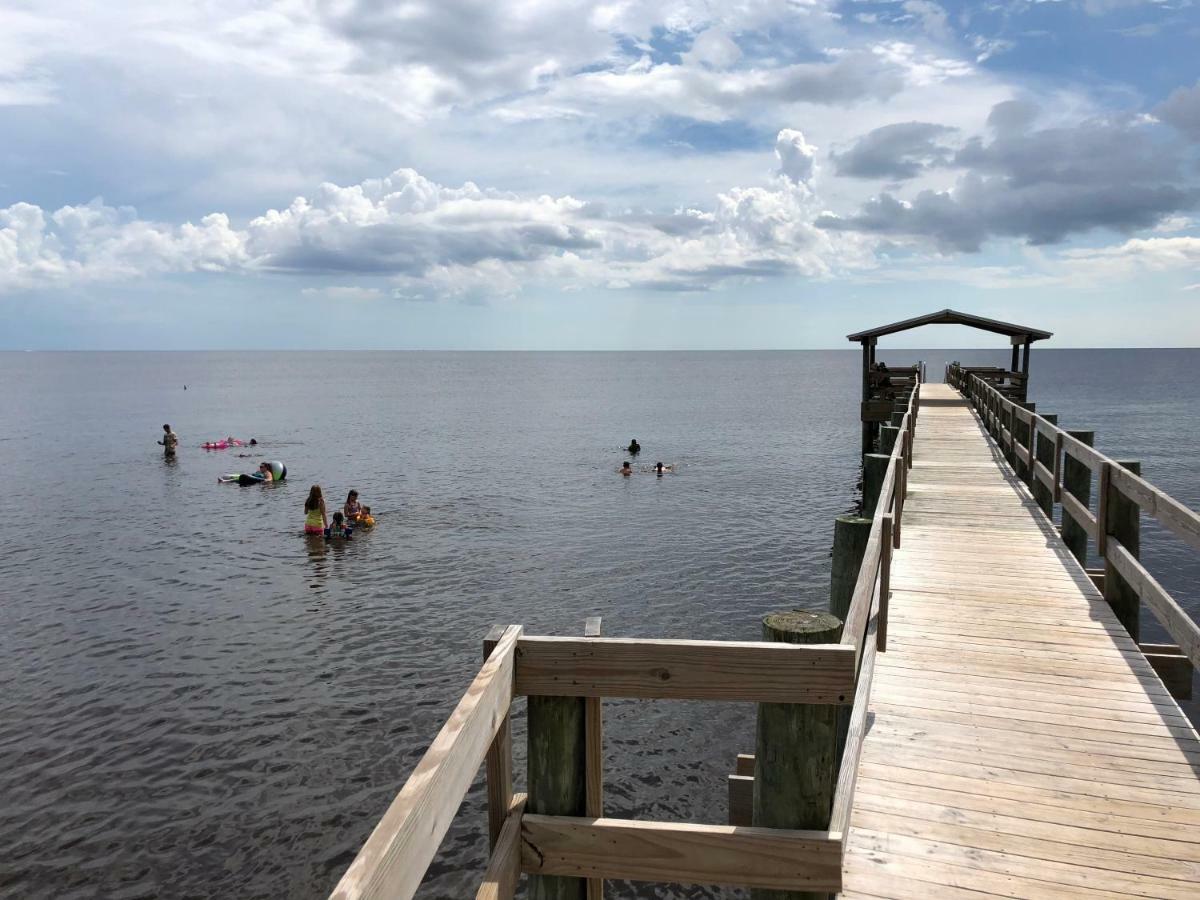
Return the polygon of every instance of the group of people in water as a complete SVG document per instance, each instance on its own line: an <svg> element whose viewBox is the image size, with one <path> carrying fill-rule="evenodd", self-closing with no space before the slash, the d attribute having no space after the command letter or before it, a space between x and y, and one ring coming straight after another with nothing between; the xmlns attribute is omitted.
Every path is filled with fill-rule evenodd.
<svg viewBox="0 0 1200 900"><path fill-rule="evenodd" d="M323 536L326 540L351 538L356 528L370 528L376 525L370 507L360 503L357 490L351 490L342 509L328 516L321 486L313 484L304 505L304 535ZM284 463L263 461L253 474L234 474L217 477L219 482L247 485L274 483L286 479L287 470ZM163 438L156 442L164 448L164 458L173 459L176 455L180 440L169 424L163 424ZM232 447L258 447L257 439L252 438L246 442L229 437L202 445L205 449L226 449ZM251 454L238 454L245 457Z"/></svg>
<svg viewBox="0 0 1200 900"><path fill-rule="evenodd" d="M342 510L333 512L332 517L328 516L321 486L313 484L304 505L305 516L304 527L304 534L314 536L322 536L326 539L350 539L356 527L371 528L375 523L370 507L359 503L359 495L357 490L350 490Z"/></svg>
<svg viewBox="0 0 1200 900"><path fill-rule="evenodd" d="M657 477L661 477L665 474L673 472L675 466L658 461L650 471L653 471ZM641 451L641 446L635 437L625 449L632 456L637 456ZM623 476L631 476L634 472L630 461L625 461L622 466L618 471Z"/></svg>

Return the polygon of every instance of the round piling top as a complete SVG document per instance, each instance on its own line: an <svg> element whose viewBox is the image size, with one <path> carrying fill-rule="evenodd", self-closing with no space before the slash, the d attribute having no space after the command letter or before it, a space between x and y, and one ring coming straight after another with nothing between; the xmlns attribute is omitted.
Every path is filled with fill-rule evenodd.
<svg viewBox="0 0 1200 900"><path fill-rule="evenodd" d="M840 635L842 623L838 617L828 612L808 610L792 610L768 614L763 620L763 639L769 641L802 644L836 642Z"/></svg>
<svg viewBox="0 0 1200 900"><path fill-rule="evenodd" d="M873 520L856 514L844 514L836 517L836 524L844 524L848 526L860 526L865 525L870 526ZM771 615L785 616L792 614L790 613L780 613Z"/></svg>

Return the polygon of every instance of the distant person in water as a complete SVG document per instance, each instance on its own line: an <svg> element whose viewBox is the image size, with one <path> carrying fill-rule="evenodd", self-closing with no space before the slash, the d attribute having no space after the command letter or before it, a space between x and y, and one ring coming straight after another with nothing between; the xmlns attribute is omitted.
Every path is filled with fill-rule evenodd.
<svg viewBox="0 0 1200 900"><path fill-rule="evenodd" d="M636 455L641 451L641 447L636 438L631 440L627 450L631 455Z"/></svg>
<svg viewBox="0 0 1200 900"><path fill-rule="evenodd" d="M255 438L251 438L249 442L249 446L257 446L258 442Z"/></svg>
<svg viewBox="0 0 1200 900"><path fill-rule="evenodd" d="M352 523L356 522L360 517L362 513L362 508L358 501L358 494L357 490L350 490L343 508L344 516L346 520Z"/></svg>
<svg viewBox="0 0 1200 900"><path fill-rule="evenodd" d="M654 470L657 477L661 477L666 473L673 472L673 465L665 465L660 461L655 464Z"/></svg>
<svg viewBox="0 0 1200 900"><path fill-rule="evenodd" d="M630 461L625 461L623 465L619 471L623 476L629 476L633 474Z"/></svg>
<svg viewBox="0 0 1200 900"><path fill-rule="evenodd" d="M175 456L178 442L178 437L172 430L170 424L163 424L164 435L162 440L157 442L164 447L164 456L171 457Z"/></svg>

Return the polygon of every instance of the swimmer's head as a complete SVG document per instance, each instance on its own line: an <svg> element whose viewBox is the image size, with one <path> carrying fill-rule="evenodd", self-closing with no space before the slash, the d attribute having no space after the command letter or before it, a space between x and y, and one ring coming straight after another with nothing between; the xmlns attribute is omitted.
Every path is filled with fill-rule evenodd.
<svg viewBox="0 0 1200 900"><path fill-rule="evenodd" d="M250 447L251 446L256 446L258 442L253 438L251 438L249 442Z"/></svg>
<svg viewBox="0 0 1200 900"><path fill-rule="evenodd" d="M168 424L164 424L163 427L164 432L169 432L170 430L170 425Z"/></svg>

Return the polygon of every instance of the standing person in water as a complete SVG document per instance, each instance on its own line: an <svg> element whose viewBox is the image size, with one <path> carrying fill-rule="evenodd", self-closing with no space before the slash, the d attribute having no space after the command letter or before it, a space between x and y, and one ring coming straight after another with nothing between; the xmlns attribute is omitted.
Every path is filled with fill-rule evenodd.
<svg viewBox="0 0 1200 900"><path fill-rule="evenodd" d="M163 424L164 435L162 440L157 442L164 447L164 456L171 457L175 456L178 442L178 437L172 430L170 424Z"/></svg>
<svg viewBox="0 0 1200 900"><path fill-rule="evenodd" d="M627 449L628 452L632 455L636 455L640 452L641 448L635 437L631 441Z"/></svg>
<svg viewBox="0 0 1200 900"><path fill-rule="evenodd" d="M362 515L362 508L358 501L358 494L357 490L351 490L344 505L343 510L344 516L347 521L353 523L357 521Z"/></svg>
<svg viewBox="0 0 1200 900"><path fill-rule="evenodd" d="M324 535L329 524L321 487L314 484L310 489L310 493L304 504L305 515L304 534Z"/></svg>
<svg viewBox="0 0 1200 900"><path fill-rule="evenodd" d="M624 476L631 476L633 472L632 471L631 464L629 461L625 461L623 465L619 471Z"/></svg>

